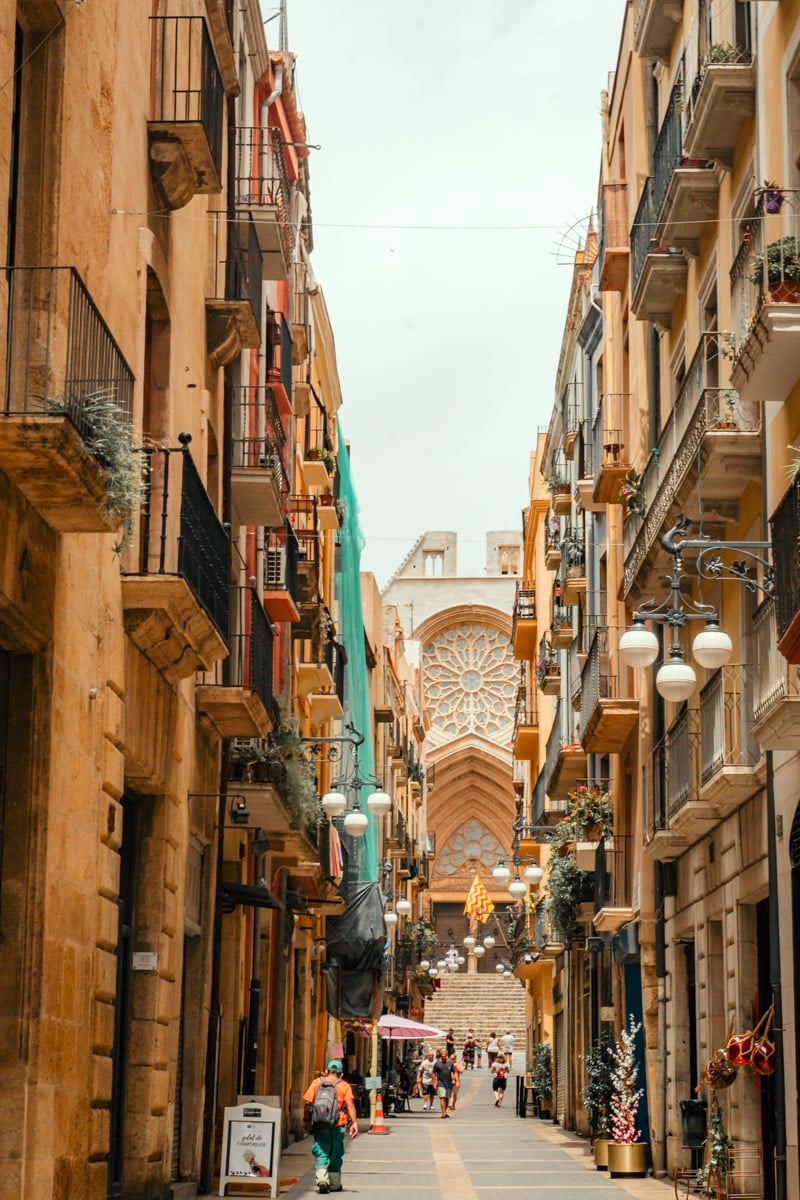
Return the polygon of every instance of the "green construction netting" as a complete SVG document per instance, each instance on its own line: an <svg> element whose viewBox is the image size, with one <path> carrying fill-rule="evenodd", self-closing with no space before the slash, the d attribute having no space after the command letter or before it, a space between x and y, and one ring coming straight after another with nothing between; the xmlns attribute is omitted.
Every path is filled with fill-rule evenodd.
<svg viewBox="0 0 800 1200"><path fill-rule="evenodd" d="M345 668L345 721L351 722L365 737L364 743L359 749L359 772L362 779L374 776L374 753L360 582L360 562L363 540L359 520L359 508L352 480L348 455L344 450L345 440L337 417L338 444L340 449L338 460L340 483L339 497L343 504L344 514L339 536L341 550L337 574L337 587L341 625L341 639L347 651L347 662ZM348 856L347 878L351 881L378 881L376 817L367 809L366 800L374 788L367 786L360 789L361 810L368 815L369 825L363 837L354 838L341 834Z"/></svg>

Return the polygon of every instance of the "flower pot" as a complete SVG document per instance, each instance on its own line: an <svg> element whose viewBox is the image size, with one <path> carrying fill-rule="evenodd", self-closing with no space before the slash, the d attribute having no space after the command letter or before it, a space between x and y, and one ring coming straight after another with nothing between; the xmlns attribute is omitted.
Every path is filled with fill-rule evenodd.
<svg viewBox="0 0 800 1200"><path fill-rule="evenodd" d="M645 1177L647 1168L647 1154L648 1144L643 1142L622 1144L611 1141L608 1145L608 1168L611 1177Z"/></svg>
<svg viewBox="0 0 800 1200"><path fill-rule="evenodd" d="M593 1149L595 1165L597 1170L608 1170L608 1148L610 1144L610 1139L604 1138L595 1138L593 1142Z"/></svg>
<svg viewBox="0 0 800 1200"><path fill-rule="evenodd" d="M770 300L773 303L788 303L795 304L800 303L800 281L783 279L778 282L769 284Z"/></svg>

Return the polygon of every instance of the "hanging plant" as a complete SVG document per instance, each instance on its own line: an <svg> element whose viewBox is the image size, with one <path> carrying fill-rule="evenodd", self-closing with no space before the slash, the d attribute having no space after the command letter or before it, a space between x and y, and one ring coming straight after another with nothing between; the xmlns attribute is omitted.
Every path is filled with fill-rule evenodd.
<svg viewBox="0 0 800 1200"><path fill-rule="evenodd" d="M572 939L578 928L576 913L578 908L584 901L586 872L579 869L576 862L574 847L567 842L562 842L560 846L566 848L564 853L552 852L547 865L547 897L546 906L553 933L567 940Z"/></svg>
<svg viewBox="0 0 800 1200"><path fill-rule="evenodd" d="M590 788L586 785L581 785L573 792L568 793L569 801L567 819L573 823L576 839L581 840L594 840L611 835L613 831L613 805L608 792L595 785Z"/></svg>
<svg viewBox="0 0 800 1200"><path fill-rule="evenodd" d="M625 520L634 515L643 517L645 513L645 502L642 492L642 476L632 468L626 474L621 484L619 493L625 509Z"/></svg>

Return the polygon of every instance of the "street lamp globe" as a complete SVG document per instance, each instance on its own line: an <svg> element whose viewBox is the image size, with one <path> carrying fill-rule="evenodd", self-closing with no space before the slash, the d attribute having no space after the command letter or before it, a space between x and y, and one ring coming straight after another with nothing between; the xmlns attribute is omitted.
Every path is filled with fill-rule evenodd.
<svg viewBox="0 0 800 1200"><path fill-rule="evenodd" d="M511 977L512 973L510 969L505 969L503 972L503 976L509 978L507 977Z"/></svg>
<svg viewBox="0 0 800 1200"><path fill-rule="evenodd" d="M634 620L633 626L624 632L620 638L618 647L620 656L627 665L632 667L645 668L654 663L658 655L659 646L658 639L652 631L647 629L643 622Z"/></svg>
<svg viewBox="0 0 800 1200"><path fill-rule="evenodd" d="M398 917L396 912L390 910L384 913L384 921L387 928L394 927L398 924Z"/></svg>
<svg viewBox="0 0 800 1200"><path fill-rule="evenodd" d="M479 944L475 946L474 951L475 956L479 958L483 956L485 952L485 947Z"/></svg>
<svg viewBox="0 0 800 1200"><path fill-rule="evenodd" d="M543 877L543 872L537 863L531 863L525 870L524 875L529 884L535 887L539 885Z"/></svg>
<svg viewBox="0 0 800 1200"><path fill-rule="evenodd" d="M513 899L518 900L523 898L527 892L527 885L517 876L509 885L508 889Z"/></svg>
<svg viewBox="0 0 800 1200"><path fill-rule="evenodd" d="M419 964L419 968L424 971L428 971L431 965L429 959L422 959Z"/></svg>
<svg viewBox="0 0 800 1200"><path fill-rule="evenodd" d="M376 789L367 799L367 806L374 815L379 816L384 815L392 810L392 800L388 793L381 789Z"/></svg>
<svg viewBox="0 0 800 1200"><path fill-rule="evenodd" d="M476 939L471 935L469 934L463 938L463 945L469 950L475 946Z"/></svg>
<svg viewBox="0 0 800 1200"><path fill-rule="evenodd" d="M718 623L714 621L708 621L702 631L697 634L693 642L692 649L693 656L699 665L710 670L715 670L726 664L730 659L733 649L732 639L720 628Z"/></svg>
<svg viewBox="0 0 800 1200"><path fill-rule="evenodd" d="M504 968L502 963L497 963L495 969L498 974L502 974L504 972Z"/></svg>
<svg viewBox="0 0 800 1200"><path fill-rule="evenodd" d="M501 860L492 872L493 878L501 885L508 883L511 877L511 871L502 860Z"/></svg>
<svg viewBox="0 0 800 1200"><path fill-rule="evenodd" d="M345 833L353 837L359 837L364 834L368 826L368 816L359 809L354 809L345 816L343 824Z"/></svg>
<svg viewBox="0 0 800 1200"><path fill-rule="evenodd" d="M656 688L662 698L674 702L681 702L689 698L695 690L697 680L693 668L684 660L680 651L673 651L668 661L661 666L656 676Z"/></svg>
<svg viewBox="0 0 800 1200"><path fill-rule="evenodd" d="M462 955L458 955L456 960L459 966L464 965L464 964L466 960L464 956Z"/></svg>
<svg viewBox="0 0 800 1200"><path fill-rule="evenodd" d="M411 912L412 904L407 898L402 897L397 900L395 907L398 915L406 916Z"/></svg>
<svg viewBox="0 0 800 1200"><path fill-rule="evenodd" d="M495 944L495 938L490 934L488 934L484 937L483 944L486 949L491 949Z"/></svg>
<svg viewBox="0 0 800 1200"><path fill-rule="evenodd" d="M429 976L433 978L437 977L439 975L439 971L437 967L431 966L428 971Z"/></svg>
<svg viewBox="0 0 800 1200"><path fill-rule="evenodd" d="M444 959L439 959L436 964L437 968L441 971L446 969L447 965L447 961Z"/></svg>
<svg viewBox="0 0 800 1200"><path fill-rule="evenodd" d="M346 809L347 803L346 797L342 792L335 790L330 790L322 798L321 803L324 810L331 817L337 817L342 815Z"/></svg>

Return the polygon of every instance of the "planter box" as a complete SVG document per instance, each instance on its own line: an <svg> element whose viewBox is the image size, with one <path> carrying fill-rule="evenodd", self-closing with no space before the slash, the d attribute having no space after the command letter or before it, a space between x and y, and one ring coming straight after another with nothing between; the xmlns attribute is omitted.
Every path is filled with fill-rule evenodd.
<svg viewBox="0 0 800 1200"><path fill-rule="evenodd" d="M647 1154L648 1144L643 1142L628 1144L620 1144L612 1141L607 1144L609 1173L612 1178L621 1177L645 1177L647 1168Z"/></svg>

